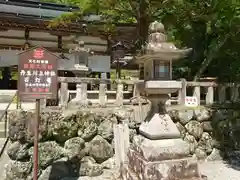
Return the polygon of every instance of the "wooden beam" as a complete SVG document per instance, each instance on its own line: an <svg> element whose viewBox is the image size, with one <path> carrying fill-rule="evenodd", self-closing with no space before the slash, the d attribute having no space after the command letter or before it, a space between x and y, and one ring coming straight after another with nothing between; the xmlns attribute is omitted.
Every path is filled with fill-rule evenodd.
<svg viewBox="0 0 240 180"><path fill-rule="evenodd" d="M23 45L14 45L4 44L0 44L0 49L8 49L10 48L14 50L21 50L23 47ZM52 52L59 53L69 53L69 49L60 49L57 47L45 47L43 48L47 49ZM94 55L108 55L107 52L99 51L94 51ZM31 46L30 48L32 48Z"/></svg>
<svg viewBox="0 0 240 180"><path fill-rule="evenodd" d="M32 41L36 41L51 42L58 42L57 38L55 39L57 40L45 38L36 38L30 37L26 40ZM24 37L12 36L1 36L0 34L0 38L9 39L25 40L25 39ZM89 42L85 42L85 45L89 45L100 46L108 46L105 44L97 43ZM69 43L72 44L78 44L76 43L72 42L74 43Z"/></svg>
<svg viewBox="0 0 240 180"><path fill-rule="evenodd" d="M28 40L29 38L29 28L27 27L26 26L25 31L24 33L26 34L24 35L25 37L24 36L25 40Z"/></svg>

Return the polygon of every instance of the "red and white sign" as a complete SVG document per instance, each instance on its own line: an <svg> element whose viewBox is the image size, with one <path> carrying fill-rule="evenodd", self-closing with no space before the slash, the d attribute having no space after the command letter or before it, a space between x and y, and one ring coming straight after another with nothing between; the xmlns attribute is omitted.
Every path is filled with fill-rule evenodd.
<svg viewBox="0 0 240 180"><path fill-rule="evenodd" d="M193 107L197 107L198 106L198 102L196 97L192 96L194 97L188 96L185 98L185 105L188 106Z"/></svg>
<svg viewBox="0 0 240 180"><path fill-rule="evenodd" d="M33 56L34 58L39 59L43 58L44 54L44 50L42 49L36 49L32 52L34 53Z"/></svg>

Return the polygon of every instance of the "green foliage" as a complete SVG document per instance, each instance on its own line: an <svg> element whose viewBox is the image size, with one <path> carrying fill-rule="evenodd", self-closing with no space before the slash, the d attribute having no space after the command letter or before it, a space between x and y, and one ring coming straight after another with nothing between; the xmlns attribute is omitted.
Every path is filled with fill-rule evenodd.
<svg viewBox="0 0 240 180"><path fill-rule="evenodd" d="M112 34L117 23L136 23L137 27L137 32L138 38L136 42L136 48L140 48L145 41L148 33L148 26L151 21L158 20L162 21L167 29L169 39L181 48L186 47L191 47L194 49L190 57L185 59L177 64L174 72L176 77L183 77L197 80L203 74L206 76L216 76L221 80L235 81L240 79L240 64L238 61L240 58L239 52L240 32L240 0L182 0L121 0L49 0L53 2L75 5L80 7L80 12L67 13L58 18L53 21L52 25L65 24L73 21L82 19L83 15L96 14L101 16L106 25L102 28Z"/></svg>

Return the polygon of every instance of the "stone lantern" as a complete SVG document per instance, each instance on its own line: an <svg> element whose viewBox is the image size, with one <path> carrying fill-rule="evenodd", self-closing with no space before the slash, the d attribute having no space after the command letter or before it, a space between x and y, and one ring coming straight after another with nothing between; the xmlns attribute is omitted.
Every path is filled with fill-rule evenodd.
<svg viewBox="0 0 240 180"><path fill-rule="evenodd" d="M202 179L199 172L197 161L193 158L190 157L190 145L182 139L179 130L166 111L164 107L165 103L169 98L168 94L178 91L182 86L181 82L179 81L172 80L172 62L186 56L192 49L186 49L182 50L175 47L174 43L167 42L167 37L164 33L164 26L158 22L153 22L149 28L149 36L147 45L144 47L142 56L136 57L136 62L144 66L144 81L143 88L152 104L152 113L150 113L148 118L139 126L139 134L133 138L132 146L129 150L128 155L129 166L127 168L127 172L125 176L126 179L135 179L132 177L137 177L144 180L179 179L184 179L188 180L193 179L199 180Z"/></svg>
<svg viewBox="0 0 240 180"><path fill-rule="evenodd" d="M175 61L187 56L188 53L191 52L191 49L182 49L184 50L179 49L172 43L167 41L167 36L163 33L165 32L164 27L161 23L157 22L153 22L149 27L149 31L148 42L143 49L143 54L136 57L136 63L143 67L144 71L144 90L147 95L149 100L152 102L153 110L158 113L159 106L158 108L159 103L164 104L169 98L168 94L175 92L181 88L181 82L172 80L172 63Z"/></svg>
<svg viewBox="0 0 240 180"><path fill-rule="evenodd" d="M121 79L121 65L125 65L126 61L124 61L125 54L127 49L127 46L120 41L119 42L113 45L111 49L112 51L113 64L116 64L116 71L117 79Z"/></svg>
<svg viewBox="0 0 240 180"><path fill-rule="evenodd" d="M82 77L82 78L86 77L88 73L90 73L91 70L90 69L88 66L88 59L89 55L92 55L93 53L90 49L85 47L83 41L79 41L78 46L77 45L74 49L70 49L68 53L73 54L74 60L74 67L70 69L76 76L77 77ZM85 106L88 104L87 95L87 82L82 81L81 83L77 83L76 87L77 91L76 98L75 98L70 102L73 103L75 104L73 105L78 105Z"/></svg>

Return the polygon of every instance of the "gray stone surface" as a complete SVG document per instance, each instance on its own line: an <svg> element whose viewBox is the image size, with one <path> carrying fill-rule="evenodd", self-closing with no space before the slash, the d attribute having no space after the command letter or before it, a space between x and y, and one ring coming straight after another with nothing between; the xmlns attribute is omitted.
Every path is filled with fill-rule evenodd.
<svg viewBox="0 0 240 180"><path fill-rule="evenodd" d="M192 119L194 114L193 115L193 110L182 110L178 111L178 118L181 124L185 125L186 124Z"/></svg>
<svg viewBox="0 0 240 180"><path fill-rule="evenodd" d="M203 108L199 109L196 109L195 108L194 113L196 120L198 120L200 122L204 121L208 121L212 115L212 113L209 109Z"/></svg>
<svg viewBox="0 0 240 180"><path fill-rule="evenodd" d="M141 124L139 130L140 134L141 134L146 137L153 140L164 139L169 139L180 138L180 133L178 129L174 123L171 118L168 114L162 115L155 113L149 122L145 122Z"/></svg>
<svg viewBox="0 0 240 180"><path fill-rule="evenodd" d="M181 139L171 139L155 140L151 140L139 135L140 136L135 136L133 142L133 148L143 156L146 160L151 161L166 160L171 159L182 158L187 156L191 153L188 151L190 151L189 145L188 143Z"/></svg>
<svg viewBox="0 0 240 180"><path fill-rule="evenodd" d="M218 161L212 162L212 161L210 162L203 162L199 164L200 169L201 173L207 176L208 178L208 180L239 180L240 174L240 173L239 169L232 167L228 164L223 161Z"/></svg>
<svg viewBox="0 0 240 180"><path fill-rule="evenodd" d="M191 121L185 125L186 130L187 128L188 133L192 135L197 139L201 138L203 132L203 128L201 123L197 121L193 120L194 121Z"/></svg>

